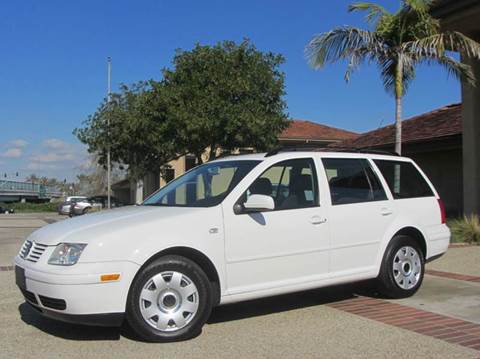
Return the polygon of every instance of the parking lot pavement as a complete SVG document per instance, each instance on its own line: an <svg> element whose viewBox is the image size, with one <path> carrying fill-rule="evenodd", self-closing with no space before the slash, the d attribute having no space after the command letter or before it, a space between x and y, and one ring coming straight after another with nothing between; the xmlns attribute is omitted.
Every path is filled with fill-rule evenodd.
<svg viewBox="0 0 480 359"><path fill-rule="evenodd" d="M13 264L13 259L26 237L35 230L51 223L68 218L68 217L58 215L55 213L22 213L20 214L0 214L0 267L9 266Z"/></svg>
<svg viewBox="0 0 480 359"><path fill-rule="evenodd" d="M461 247L455 247L449 248L447 254L437 260L432 262L428 265L428 269L463 274L465 275L480 276L480 246L468 246L464 247L460 246Z"/></svg>
<svg viewBox="0 0 480 359"><path fill-rule="evenodd" d="M13 271L7 270L0 273L0 358L86 358L113 357L117 358L170 357L195 358L201 357L218 358L256 357L273 358L305 357L310 358L480 358L480 349L475 343L480 343L480 326L475 316L467 311L462 314L460 310L452 311L454 307L467 308L472 302L467 302L466 297L480 297L480 282L444 278L438 275L426 275L424 285L416 296L402 301L389 301L375 297L375 293L361 290L355 285L335 287L230 305L216 308L201 335L189 341L165 344L150 344L135 340L127 329L103 328L93 328L56 322L42 317L24 302L14 283ZM22 227L21 221L14 226L0 229L0 266L9 263L26 235L33 229ZM25 223L38 223L32 221L47 219L41 215L25 216ZM449 302L447 306L429 302L436 297L440 301Z"/></svg>

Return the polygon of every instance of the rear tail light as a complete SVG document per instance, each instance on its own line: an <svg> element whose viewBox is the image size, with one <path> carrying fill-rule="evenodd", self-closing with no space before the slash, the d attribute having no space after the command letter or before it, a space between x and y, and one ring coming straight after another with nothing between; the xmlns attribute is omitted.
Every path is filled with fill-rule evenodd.
<svg viewBox="0 0 480 359"><path fill-rule="evenodd" d="M440 210L441 218L441 223L444 224L446 223L446 216L445 207L443 202L439 197L438 202Z"/></svg>

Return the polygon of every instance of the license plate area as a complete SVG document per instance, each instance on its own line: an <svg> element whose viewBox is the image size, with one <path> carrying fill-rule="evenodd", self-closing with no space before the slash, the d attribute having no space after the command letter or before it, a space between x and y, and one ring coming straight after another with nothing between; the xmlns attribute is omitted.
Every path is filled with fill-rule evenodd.
<svg viewBox="0 0 480 359"><path fill-rule="evenodd" d="M26 284L25 269L18 266L15 266L15 281L17 286L22 289L26 289Z"/></svg>

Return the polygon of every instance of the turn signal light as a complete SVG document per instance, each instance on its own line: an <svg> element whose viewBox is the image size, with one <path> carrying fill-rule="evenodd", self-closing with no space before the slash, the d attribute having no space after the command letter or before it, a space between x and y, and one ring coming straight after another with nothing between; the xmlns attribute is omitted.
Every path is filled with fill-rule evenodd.
<svg viewBox="0 0 480 359"><path fill-rule="evenodd" d="M100 278L102 282L115 281L119 279L120 278L120 274L116 273L114 274L107 274L101 275L101 277Z"/></svg>

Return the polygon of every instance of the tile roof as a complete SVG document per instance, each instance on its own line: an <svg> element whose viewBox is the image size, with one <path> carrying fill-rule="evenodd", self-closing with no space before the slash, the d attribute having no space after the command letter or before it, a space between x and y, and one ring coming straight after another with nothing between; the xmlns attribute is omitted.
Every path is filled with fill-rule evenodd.
<svg viewBox="0 0 480 359"><path fill-rule="evenodd" d="M288 128L283 131L278 138L281 140L311 140L337 141L349 139L353 139L359 136L359 134L352 132L304 120L293 120Z"/></svg>
<svg viewBox="0 0 480 359"><path fill-rule="evenodd" d="M452 104L402 121L402 143L419 142L427 141L440 138L447 136L457 135L462 133L462 127L461 104ZM352 140L347 140L340 143L332 144L331 147L340 146L363 148L387 145L394 143L395 128L393 124L363 134Z"/></svg>

